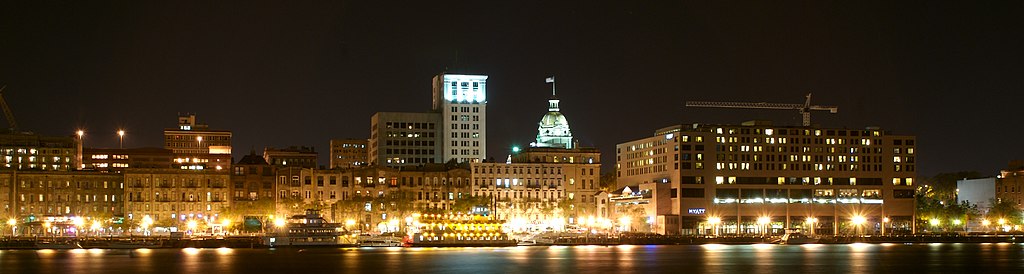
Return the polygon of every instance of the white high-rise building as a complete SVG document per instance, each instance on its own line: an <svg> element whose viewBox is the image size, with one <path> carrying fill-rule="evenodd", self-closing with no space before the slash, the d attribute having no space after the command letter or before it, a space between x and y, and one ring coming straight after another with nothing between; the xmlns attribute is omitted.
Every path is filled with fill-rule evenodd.
<svg viewBox="0 0 1024 274"><path fill-rule="evenodd" d="M458 162L481 162L486 156L486 80L489 76L483 75L470 75L441 73L433 78L433 111L441 114L443 138L441 153L445 162L454 159Z"/></svg>

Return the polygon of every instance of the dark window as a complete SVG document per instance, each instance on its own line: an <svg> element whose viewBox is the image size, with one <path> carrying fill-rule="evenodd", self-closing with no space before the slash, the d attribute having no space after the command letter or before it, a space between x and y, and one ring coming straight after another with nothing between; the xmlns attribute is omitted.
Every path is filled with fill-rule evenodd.
<svg viewBox="0 0 1024 274"><path fill-rule="evenodd" d="M704 189L702 188L682 188L681 191L681 196L684 198L704 198L705 194ZM719 189L718 192L719 196L721 196L724 189ZM675 194L675 190L671 193ZM733 192L736 189L732 189Z"/></svg>
<svg viewBox="0 0 1024 274"><path fill-rule="evenodd" d="M910 189L898 189L893 191L894 197L895 198L914 198L914 190Z"/></svg>

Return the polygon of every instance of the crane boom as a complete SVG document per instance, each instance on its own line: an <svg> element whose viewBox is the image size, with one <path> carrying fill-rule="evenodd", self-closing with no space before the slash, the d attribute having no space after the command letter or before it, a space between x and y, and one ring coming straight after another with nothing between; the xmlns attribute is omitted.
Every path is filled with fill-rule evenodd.
<svg viewBox="0 0 1024 274"><path fill-rule="evenodd" d="M796 110L802 115L803 121L803 126L810 126L810 111L828 111L831 113L838 113L838 107L834 106L810 105L811 94L807 94L804 104L771 103L761 102L725 102L703 101L687 101L684 106L691 107L702 107L725 108L758 109L771 109L792 110Z"/></svg>
<svg viewBox="0 0 1024 274"><path fill-rule="evenodd" d="M11 133L15 133L17 130L17 123L10 108L7 103L3 96L3 90L7 87L5 85L0 88L0 107L2 107L5 116L8 122Z"/></svg>

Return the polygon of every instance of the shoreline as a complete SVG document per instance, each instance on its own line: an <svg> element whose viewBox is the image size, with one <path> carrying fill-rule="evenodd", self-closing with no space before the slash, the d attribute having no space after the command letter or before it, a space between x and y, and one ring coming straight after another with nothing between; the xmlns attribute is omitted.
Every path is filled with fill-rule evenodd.
<svg viewBox="0 0 1024 274"><path fill-rule="evenodd" d="M259 236L234 236L219 238L178 238L144 237L122 238L118 237L98 238L0 238L0 250L91 249L131 250L141 248L160 249L209 248L295 249L336 248L359 248L359 246L281 246L271 247L262 244ZM630 245L692 245L715 244L732 245L773 244L774 237L743 237L733 236L713 237L651 236L639 237L621 237L614 241L608 238L593 238L579 237L553 243L522 245L518 246L607 246ZM855 243L876 244L890 243L895 244L969 243L1024 243L1024 234L1000 234L998 235L907 235L885 236L872 235L866 236L823 236L816 244L851 244ZM505 244L492 246L476 244L469 245L445 244L444 247L504 247L517 246ZM57 242L59 247L40 247L39 244L52 244ZM138 243L144 242L149 244L142 246L131 246L124 243ZM76 245L74 246L59 246L60 243Z"/></svg>

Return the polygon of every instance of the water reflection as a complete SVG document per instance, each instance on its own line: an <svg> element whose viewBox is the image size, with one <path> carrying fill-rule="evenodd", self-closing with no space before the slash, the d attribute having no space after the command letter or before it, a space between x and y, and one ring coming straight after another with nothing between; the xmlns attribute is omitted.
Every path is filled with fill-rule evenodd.
<svg viewBox="0 0 1024 274"><path fill-rule="evenodd" d="M1024 270L1024 244L915 244L870 244L816 245L730 245L630 246L528 247L493 248L334 248L312 249L149 249L127 250L80 249L76 250L0 250L0 273L273 273L298 274L328 272L349 273L529 273L672 273L676 272L719 273L769 272L784 273L893 273L954 272L994 273Z"/></svg>

